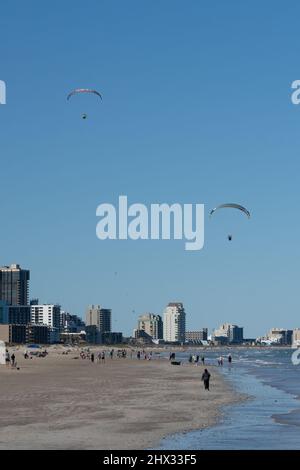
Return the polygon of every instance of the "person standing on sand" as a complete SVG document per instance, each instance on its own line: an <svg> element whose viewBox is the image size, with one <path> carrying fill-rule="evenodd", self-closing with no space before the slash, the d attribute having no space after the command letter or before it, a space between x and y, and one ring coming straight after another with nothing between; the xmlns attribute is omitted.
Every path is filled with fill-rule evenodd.
<svg viewBox="0 0 300 470"><path fill-rule="evenodd" d="M209 391L209 383L211 375L208 371L209 370L205 369L201 379L204 383L204 388Z"/></svg>
<svg viewBox="0 0 300 470"><path fill-rule="evenodd" d="M205 357L203 356L202 355L201 360L201 361L204 366L205 362Z"/></svg>
<svg viewBox="0 0 300 470"><path fill-rule="evenodd" d="M232 362L232 357L230 353L228 356L228 363L231 364Z"/></svg>
<svg viewBox="0 0 300 470"><path fill-rule="evenodd" d="M94 353L92 353L90 357L92 363L94 363Z"/></svg>

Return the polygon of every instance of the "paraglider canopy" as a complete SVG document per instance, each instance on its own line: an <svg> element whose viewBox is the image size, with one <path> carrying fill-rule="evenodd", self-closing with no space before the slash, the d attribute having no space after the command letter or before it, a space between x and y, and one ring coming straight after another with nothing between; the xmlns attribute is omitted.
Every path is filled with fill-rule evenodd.
<svg viewBox="0 0 300 470"><path fill-rule="evenodd" d="M211 210L210 215L211 216L218 210L224 208L232 208L237 209L243 212L249 218L251 217L250 212L244 207L238 204L234 203L226 203L218 206Z"/></svg>
<svg viewBox="0 0 300 470"><path fill-rule="evenodd" d="M98 90L83 88L78 88L76 89L75 89L68 94L67 99L68 101L73 95L77 94L86 93L90 93L95 94L100 97L101 100L102 98L101 94L97 91Z"/></svg>

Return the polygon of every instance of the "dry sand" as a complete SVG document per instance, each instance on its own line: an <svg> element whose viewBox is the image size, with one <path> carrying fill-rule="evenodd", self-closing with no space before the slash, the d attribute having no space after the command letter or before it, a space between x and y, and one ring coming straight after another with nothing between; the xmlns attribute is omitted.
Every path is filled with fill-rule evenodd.
<svg viewBox="0 0 300 470"><path fill-rule="evenodd" d="M132 449L155 448L164 436L178 432L201 428L214 424L220 415L220 408L239 399L220 375L216 367L209 367L211 374L211 392L204 391L200 378L204 367L187 364L180 366L173 366L165 359L142 360L130 359L107 359L105 364L92 363L88 360L74 359L78 354L61 355L61 350L52 350L47 357L24 360L20 352L15 352L20 370L11 369L0 365L0 449Z"/></svg>

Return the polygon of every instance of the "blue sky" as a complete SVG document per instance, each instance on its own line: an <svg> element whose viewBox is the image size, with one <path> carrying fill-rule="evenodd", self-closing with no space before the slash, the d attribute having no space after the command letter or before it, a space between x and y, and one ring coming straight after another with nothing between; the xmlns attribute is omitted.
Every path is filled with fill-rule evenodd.
<svg viewBox="0 0 300 470"><path fill-rule="evenodd" d="M0 6L0 79L7 83L7 104L0 107L1 215L0 264L16 262L31 270L31 296L43 302L60 302L65 309L83 315L87 304L98 303L113 310L113 328L130 334L139 313L147 311L161 313L169 301L182 301L186 307L188 328L215 327L221 322L230 321L244 326L247 337L262 334L271 326L300 327L298 286L300 225L297 212L299 201L299 177L300 107L291 104L291 82L300 78L298 54L300 6L298 2L252 1L247 4L237 1L106 1L26 2L13 1ZM206 217L204 250L197 252L186 252L182 241L101 241L96 238L96 207L103 202L116 203L120 194L127 194L130 203L204 203L207 212L221 202L237 202L248 206L254 217L249 221L240 214L225 211L211 220ZM75 87L95 87L103 94L103 102L87 96L66 103L66 94ZM225 237L230 231L235 237L231 244ZM79 117L86 110L89 116L85 122Z"/></svg>

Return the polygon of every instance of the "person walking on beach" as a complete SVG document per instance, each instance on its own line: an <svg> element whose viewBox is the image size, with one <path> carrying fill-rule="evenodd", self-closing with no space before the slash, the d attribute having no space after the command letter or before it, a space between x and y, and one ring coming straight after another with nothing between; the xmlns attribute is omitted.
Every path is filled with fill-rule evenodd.
<svg viewBox="0 0 300 470"><path fill-rule="evenodd" d="M101 354L102 359L102 363L105 363L105 351L102 351L102 356Z"/></svg>
<svg viewBox="0 0 300 470"><path fill-rule="evenodd" d="M10 362L10 355L8 351L9 350L6 350L5 359L7 368L9 366Z"/></svg>
<svg viewBox="0 0 300 470"><path fill-rule="evenodd" d="M13 368L15 365L15 355L14 352L11 356L11 364Z"/></svg>
<svg viewBox="0 0 300 470"><path fill-rule="evenodd" d="M203 356L202 355L201 360L201 361L204 366L205 362L205 357Z"/></svg>
<svg viewBox="0 0 300 470"><path fill-rule="evenodd" d="M232 362L232 357L230 353L228 356L228 363L231 364Z"/></svg>
<svg viewBox="0 0 300 470"><path fill-rule="evenodd" d="M201 379L204 383L204 389L209 391L209 383L211 375L208 371L209 370L205 369L203 374L202 375L202 379Z"/></svg>
<svg viewBox="0 0 300 470"><path fill-rule="evenodd" d="M169 358L170 362L171 360L175 360L175 356L176 358L175 353L170 353Z"/></svg>
<svg viewBox="0 0 300 470"><path fill-rule="evenodd" d="M90 357L92 363L94 363L94 353L92 353Z"/></svg>

